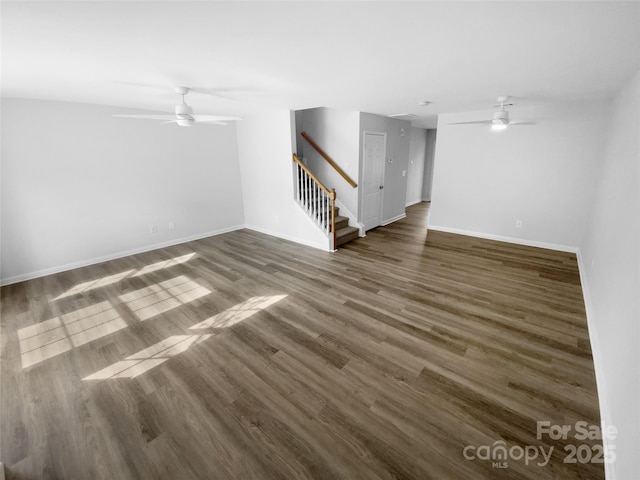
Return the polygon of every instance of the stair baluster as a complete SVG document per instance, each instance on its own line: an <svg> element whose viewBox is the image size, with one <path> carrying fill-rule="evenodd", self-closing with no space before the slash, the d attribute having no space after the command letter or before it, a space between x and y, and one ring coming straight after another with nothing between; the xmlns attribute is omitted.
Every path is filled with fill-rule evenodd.
<svg viewBox="0 0 640 480"><path fill-rule="evenodd" d="M330 190L320 182L294 154L293 157L296 168L296 189L294 197L298 203L317 224L325 234L330 235L332 239L332 243L331 248L335 248L335 217L334 213L335 203L335 190Z"/></svg>

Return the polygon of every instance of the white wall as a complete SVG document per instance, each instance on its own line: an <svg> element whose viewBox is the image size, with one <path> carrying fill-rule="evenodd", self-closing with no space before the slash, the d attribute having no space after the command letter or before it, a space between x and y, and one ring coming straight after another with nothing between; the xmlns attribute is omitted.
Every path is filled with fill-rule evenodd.
<svg viewBox="0 0 640 480"><path fill-rule="evenodd" d="M363 153L363 144L364 132L382 132L387 133L386 158L384 180L382 225L403 217L405 212L407 181L406 172L408 171L409 159L410 130L411 126L409 121L390 118L367 113L360 113L360 144L359 151ZM400 135L402 129L405 136ZM362 161L362 153L359 160ZM387 161L392 158L392 162Z"/></svg>
<svg viewBox="0 0 640 480"><path fill-rule="evenodd" d="M353 218L357 218L359 196L358 187L354 188L345 181L316 151L299 133L305 131L354 182L358 183L359 165L359 112L326 108L322 107L312 109L297 111L295 117L297 135L297 147L298 155L305 160L306 164L310 169L327 188L336 188L337 200L352 214Z"/></svg>
<svg viewBox="0 0 640 480"><path fill-rule="evenodd" d="M598 383L602 418L605 423L615 425L619 432L618 438L608 443L616 445L617 461L608 468L608 479L628 480L640 478L640 359L640 114L640 71L615 97L603 162L598 172L598 185L585 209L589 211L589 219L581 247L581 269Z"/></svg>
<svg viewBox="0 0 640 480"><path fill-rule="evenodd" d="M14 99L2 99L2 188L1 223L2 229L1 276L3 284L45 274L236 228L244 223L235 129L234 125L182 128L146 120L112 118L112 114L126 112L122 109L73 103ZM157 225L158 233L150 233L150 225ZM175 222L175 229L169 230L169 222Z"/></svg>
<svg viewBox="0 0 640 480"><path fill-rule="evenodd" d="M421 128L411 127L409 135L409 160L407 176L406 206L408 206L422 201L422 189L423 191L425 161L427 142L427 130Z"/></svg>
<svg viewBox="0 0 640 480"><path fill-rule="evenodd" d="M292 155L296 149L294 143L295 135L294 114L288 110L275 110L258 115L247 117L238 125L238 146L242 184L242 192L246 227L268 234L325 250L329 250L329 239L297 204L294 199Z"/></svg>
<svg viewBox="0 0 640 480"><path fill-rule="evenodd" d="M439 116L430 220L431 227L464 233L473 232L481 235L564 249L576 250L581 241L593 201L596 171L603 154L605 133L608 121L609 102L592 102L581 104L567 104L512 109L511 118L540 118L539 124L531 126L513 126L504 131L492 132L488 126L468 125L449 125L450 122L471 121L490 117L490 112L485 111L443 115ZM516 220L523 220L522 228L516 228Z"/></svg>

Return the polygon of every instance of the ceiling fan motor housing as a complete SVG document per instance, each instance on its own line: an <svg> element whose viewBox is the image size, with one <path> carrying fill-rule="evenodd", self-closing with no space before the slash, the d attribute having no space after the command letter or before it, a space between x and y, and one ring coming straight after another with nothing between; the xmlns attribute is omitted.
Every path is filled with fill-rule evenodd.
<svg viewBox="0 0 640 480"><path fill-rule="evenodd" d="M505 124L505 125L509 123L509 116L507 111L505 110L498 110L493 113L492 122L494 124Z"/></svg>
<svg viewBox="0 0 640 480"><path fill-rule="evenodd" d="M193 108L190 106L186 104L182 104L180 105L176 105L175 108L175 114L178 115L192 115L193 113Z"/></svg>

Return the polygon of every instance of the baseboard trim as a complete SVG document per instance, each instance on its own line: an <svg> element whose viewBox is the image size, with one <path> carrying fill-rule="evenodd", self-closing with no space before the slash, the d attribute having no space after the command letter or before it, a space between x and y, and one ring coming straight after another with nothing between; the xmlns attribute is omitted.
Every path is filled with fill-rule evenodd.
<svg viewBox="0 0 640 480"><path fill-rule="evenodd" d="M385 226L395 222L404 218L406 218L406 213L403 213L403 214L393 217L390 219L383 221L384 222L380 225L382 226Z"/></svg>
<svg viewBox="0 0 640 480"><path fill-rule="evenodd" d="M249 225L245 225L244 228L264 234L310 247L318 249L324 251L329 252L334 251L330 249L329 240L327 236L327 244L325 245L320 244L312 242L292 236L283 234L259 227Z"/></svg>
<svg viewBox="0 0 640 480"><path fill-rule="evenodd" d="M577 253L579 249L577 247L550 243L512 237L491 234L460 229L429 224L426 229L431 230L469 236L486 239L493 240L522 245L572 253Z"/></svg>
<svg viewBox="0 0 640 480"><path fill-rule="evenodd" d="M586 275L586 268L582 254L580 249L576 252L585 309L595 374L601 421L601 426L604 432L604 427L613 424L609 407L607 384L602 365L603 352L600 345L594 318L595 317L591 301L591 297ZM606 480L615 480L616 476L613 464L604 462ZM602 442L615 448L615 441L605 437Z"/></svg>
<svg viewBox="0 0 640 480"><path fill-rule="evenodd" d="M405 203L405 208L416 204L421 203L424 201L420 199L417 200L415 200Z"/></svg>
<svg viewBox="0 0 640 480"><path fill-rule="evenodd" d="M0 280L0 286L10 285L16 283L46 276L109 261L172 246L226 233L245 228L243 224L234 226L181 238L128 250L117 252L110 254L69 263L62 265L39 270L1 279Z"/></svg>

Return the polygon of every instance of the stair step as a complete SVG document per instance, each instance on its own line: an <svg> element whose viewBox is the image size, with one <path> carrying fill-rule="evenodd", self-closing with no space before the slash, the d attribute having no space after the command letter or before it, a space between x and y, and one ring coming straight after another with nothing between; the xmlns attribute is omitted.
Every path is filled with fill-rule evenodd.
<svg viewBox="0 0 640 480"><path fill-rule="evenodd" d="M349 217L338 216L335 217L336 231L339 232L342 228L350 226L348 224L349 219L347 218Z"/></svg>
<svg viewBox="0 0 640 480"><path fill-rule="evenodd" d="M351 227L347 226L336 231L336 243L335 247L337 247L358 238L359 229L355 227Z"/></svg>

